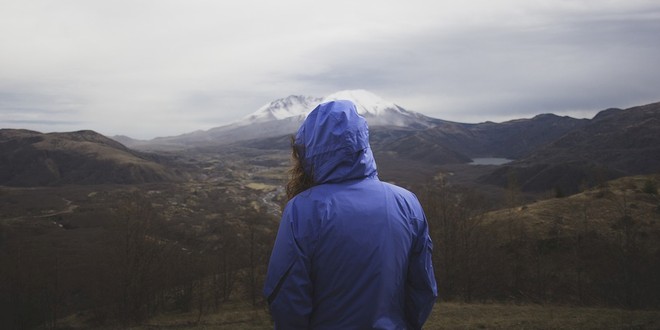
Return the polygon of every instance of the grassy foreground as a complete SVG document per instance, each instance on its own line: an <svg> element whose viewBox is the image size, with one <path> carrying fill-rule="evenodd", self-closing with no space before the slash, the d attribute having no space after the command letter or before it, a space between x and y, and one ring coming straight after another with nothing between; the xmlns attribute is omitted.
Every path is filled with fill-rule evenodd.
<svg viewBox="0 0 660 330"><path fill-rule="evenodd" d="M437 304L424 328L429 329L660 329L660 311L633 311L617 309L555 306L499 304L468 304L443 302ZM241 330L272 329L271 321L265 309L255 310L241 306L235 306L226 309L219 313L201 316L200 323L196 323L197 315L193 314L187 314L165 315L154 318L144 325L132 328L136 330L147 329L236 329Z"/></svg>
<svg viewBox="0 0 660 330"><path fill-rule="evenodd" d="M656 329L660 328L660 311L631 311L618 309L530 305L441 303L436 305L425 327L427 329Z"/></svg>

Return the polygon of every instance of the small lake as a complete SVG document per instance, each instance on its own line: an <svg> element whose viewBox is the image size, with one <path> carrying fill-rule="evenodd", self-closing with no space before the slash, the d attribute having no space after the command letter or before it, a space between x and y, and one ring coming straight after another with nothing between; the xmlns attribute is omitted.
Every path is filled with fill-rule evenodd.
<svg viewBox="0 0 660 330"><path fill-rule="evenodd" d="M474 158L471 163L468 164L473 165L502 165L510 162L514 160L510 159L504 158L498 158L488 157L486 158Z"/></svg>

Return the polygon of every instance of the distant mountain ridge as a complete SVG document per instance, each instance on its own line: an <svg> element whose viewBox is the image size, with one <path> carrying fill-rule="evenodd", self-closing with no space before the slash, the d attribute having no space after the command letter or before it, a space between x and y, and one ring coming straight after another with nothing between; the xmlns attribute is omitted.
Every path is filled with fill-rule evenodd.
<svg viewBox="0 0 660 330"><path fill-rule="evenodd" d="M578 192L583 184L589 186L619 177L632 175L660 173L660 102L626 109L609 109L601 111L592 119L578 129L573 129L550 143L541 146L522 158L498 169L489 175L482 178L482 182L504 186L513 177L521 189L527 191L542 191L554 188L567 194Z"/></svg>
<svg viewBox="0 0 660 330"><path fill-rule="evenodd" d="M489 122L477 124L469 124L449 122L442 122L430 128L416 130L378 127L371 130L370 140L375 151L391 153L395 152L397 156L425 161L434 164L448 164L469 163L473 158L490 157L517 159L526 155L540 147L557 139L565 134L586 124L588 120L564 117L548 114L543 114L530 119L521 119L498 123Z"/></svg>
<svg viewBox="0 0 660 330"><path fill-rule="evenodd" d="M135 150L179 149L202 153L223 150L268 150L287 153L290 134L294 133L307 115L318 103L336 99L352 99L370 126L370 143L379 162L386 167L408 161L430 169L449 164L468 164L473 158L488 157L514 159L512 163L487 169L477 183L507 187L513 184L524 191L546 191L554 189L569 194L576 192L584 185L588 186L622 176L660 172L660 102L626 109L607 109L600 112L592 119L579 119L551 114L541 114L529 119L518 119L500 123L487 122L475 124L458 123L429 117L405 109L366 91L341 91L323 98L292 96L270 102L251 114L231 124L203 131L145 141L135 140L128 137L117 137L113 140L92 131L44 134L25 130L0 130L0 185L53 185L71 183L139 183L178 179L180 174L156 156Z"/></svg>
<svg viewBox="0 0 660 330"><path fill-rule="evenodd" d="M529 119L518 119L500 123L488 122L476 124L459 123L440 120L429 121L433 126L420 128L401 126L375 126L370 128L370 141L376 158L389 163L407 160L426 163L431 166L468 163L474 158L484 157L507 158L515 161L492 169L490 173L480 178L477 182L505 187L515 186L524 191L530 192L555 191L562 194L571 194L579 191L582 186L591 186L607 180L629 175L660 173L660 102L626 109L607 109L600 112L592 119L579 119L551 114L541 114ZM257 147L261 149L286 149L286 139L267 138L237 143L249 147Z"/></svg>
<svg viewBox="0 0 660 330"><path fill-rule="evenodd" d="M145 155L130 149L118 142L95 132L87 130L65 133L42 133L26 130L0 129L0 185L15 186L44 186L66 184L102 184L109 183L130 184L176 180L180 177L174 170L149 158Z"/></svg>

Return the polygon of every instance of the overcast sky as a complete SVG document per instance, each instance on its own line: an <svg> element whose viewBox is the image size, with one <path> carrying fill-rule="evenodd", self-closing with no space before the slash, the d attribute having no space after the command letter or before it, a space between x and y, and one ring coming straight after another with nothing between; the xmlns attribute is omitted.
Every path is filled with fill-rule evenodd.
<svg viewBox="0 0 660 330"><path fill-rule="evenodd" d="M275 1L155 0L0 0L0 128L26 128L44 132L92 129L107 135L121 134L139 138L174 135L224 125L249 114L273 100L294 94L322 97L344 89L366 89L405 108L438 118L462 122L500 121L549 113L591 118L597 111L611 107L623 108L660 101L660 0L553 0L405 1L374 0L346 1L279 0Z"/></svg>

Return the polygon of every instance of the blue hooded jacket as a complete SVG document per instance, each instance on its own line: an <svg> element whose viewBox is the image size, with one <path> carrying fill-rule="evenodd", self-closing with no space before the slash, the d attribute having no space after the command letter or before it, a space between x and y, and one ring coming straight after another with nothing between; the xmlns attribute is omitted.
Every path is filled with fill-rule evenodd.
<svg viewBox="0 0 660 330"><path fill-rule="evenodd" d="M431 259L432 245L424 213L415 195L404 189L378 180L376 166L368 140L368 129L365 119L358 114L355 105L349 101L334 101L320 105L311 112L295 136L295 144L302 151L303 167L307 173L311 173L316 185L292 198L285 207L270 261L264 291L277 329L420 329L430 313L437 295L437 291Z"/></svg>

